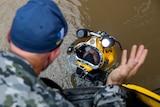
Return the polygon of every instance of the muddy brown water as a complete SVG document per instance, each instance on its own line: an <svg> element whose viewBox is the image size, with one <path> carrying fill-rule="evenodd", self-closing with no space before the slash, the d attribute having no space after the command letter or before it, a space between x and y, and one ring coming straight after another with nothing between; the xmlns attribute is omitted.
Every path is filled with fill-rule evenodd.
<svg viewBox="0 0 160 107"><path fill-rule="evenodd" d="M61 53L59 56L48 69L42 72L40 76L47 77L57 82L64 88L72 87L71 77L71 73L69 73L70 69L66 60L66 50L70 43L76 39L75 33L78 28L87 28L96 31L100 30L105 31L116 38L120 42L124 48L129 50L133 44L144 44L147 49L148 47L149 53L145 62L137 74L137 75L130 79L128 82L143 86L144 87L150 89L154 89L160 87L160 71L159 67L160 61L159 53L160 45L160 2L159 0L123 0L119 1L115 0L54 0L59 6L67 20L69 27L69 31L61 47ZM8 50L8 44L5 37L10 26L16 11L16 9L29 0L1 0L0 3L0 50Z"/></svg>

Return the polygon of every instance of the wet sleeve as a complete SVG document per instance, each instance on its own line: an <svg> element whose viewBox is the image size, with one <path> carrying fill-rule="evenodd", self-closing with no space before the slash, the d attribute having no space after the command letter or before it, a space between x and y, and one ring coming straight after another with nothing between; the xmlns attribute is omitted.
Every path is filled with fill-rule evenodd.
<svg viewBox="0 0 160 107"><path fill-rule="evenodd" d="M95 93L94 97L94 101L93 104L94 102L94 107L126 107L126 100L127 96L126 95L126 91L123 89L124 88L118 85L109 85L107 86L103 89L102 89Z"/></svg>

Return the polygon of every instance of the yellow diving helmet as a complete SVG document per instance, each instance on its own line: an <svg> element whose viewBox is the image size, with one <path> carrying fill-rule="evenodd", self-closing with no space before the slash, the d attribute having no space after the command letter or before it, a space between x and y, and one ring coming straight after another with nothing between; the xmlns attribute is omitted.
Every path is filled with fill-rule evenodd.
<svg viewBox="0 0 160 107"><path fill-rule="evenodd" d="M107 71L108 68L112 67L116 60L115 48L115 44L116 40L111 36L104 32L99 31L96 33L87 29L78 29L76 33L78 38L75 42L71 44L67 51L68 54L74 53L77 61L77 67L83 70L86 74L94 70L98 69L102 71Z"/></svg>

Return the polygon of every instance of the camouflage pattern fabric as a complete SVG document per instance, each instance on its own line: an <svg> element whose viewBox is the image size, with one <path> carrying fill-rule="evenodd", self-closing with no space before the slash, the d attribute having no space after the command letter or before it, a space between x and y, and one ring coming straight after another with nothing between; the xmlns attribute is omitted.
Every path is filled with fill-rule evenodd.
<svg viewBox="0 0 160 107"><path fill-rule="evenodd" d="M52 90L51 88L47 87L46 86L38 77L34 72L30 64L25 60L18 56L14 54L13 53L0 51L0 107L73 107L73 105L62 97L60 94Z"/></svg>
<svg viewBox="0 0 160 107"><path fill-rule="evenodd" d="M109 85L107 86L103 89L102 89L95 93L94 100L94 102L93 102L95 106L96 107L126 107L126 102L127 94L126 90L122 87L117 85Z"/></svg>
<svg viewBox="0 0 160 107"><path fill-rule="evenodd" d="M27 61L20 57L10 52L6 52L0 51L0 107L74 107L72 103L71 103L62 96L57 92L50 88L45 85L35 73L32 68L30 64ZM102 90L98 90L93 99L94 99L94 107L111 107L111 103L113 107L124 107L125 103L123 99L119 93L119 88L121 88L117 86L113 88L113 87L108 86Z"/></svg>

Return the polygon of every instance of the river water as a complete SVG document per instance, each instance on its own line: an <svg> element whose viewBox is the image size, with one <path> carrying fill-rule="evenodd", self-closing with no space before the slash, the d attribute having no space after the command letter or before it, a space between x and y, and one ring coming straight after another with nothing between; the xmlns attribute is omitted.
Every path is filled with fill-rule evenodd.
<svg viewBox="0 0 160 107"><path fill-rule="evenodd" d="M58 0L54 0L60 7L68 23L69 27L69 31L61 47L61 53L57 59L50 65L48 69L42 72L40 76L49 78L55 81L64 88L73 87L71 80L71 75L70 71L72 70L68 65L66 51L67 47L76 39L75 33L77 29L82 28L87 28L91 30L96 31L100 30L105 31L117 39L122 45L122 47L129 50L133 44L144 44L147 49L148 47L149 53L145 62L135 77L131 78L128 82L143 86L144 87L150 89L154 89L160 87L160 72L159 68L160 60L159 54L160 42L160 0L120 0L122 1L114 0ZM15 14L17 8L29 0L1 0L0 3L0 34L1 32L0 39L0 50L8 50L8 44L5 38L5 36L11 24L13 18Z"/></svg>

